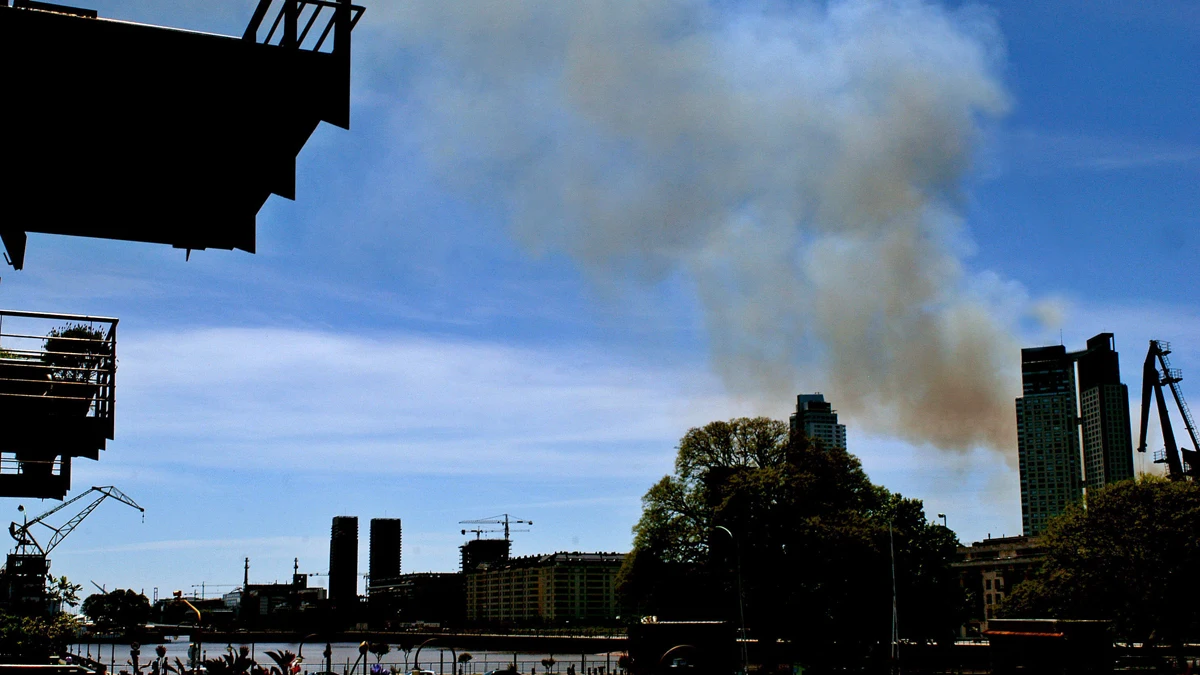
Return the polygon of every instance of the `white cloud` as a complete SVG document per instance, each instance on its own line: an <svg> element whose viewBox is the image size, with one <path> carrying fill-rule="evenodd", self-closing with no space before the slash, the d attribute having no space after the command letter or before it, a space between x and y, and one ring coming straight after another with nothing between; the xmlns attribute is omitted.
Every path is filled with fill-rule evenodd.
<svg viewBox="0 0 1200 675"><path fill-rule="evenodd" d="M287 465L299 470L328 471L332 460L348 468L370 463L375 470L449 474L520 473L535 465L546 475L641 475L657 472L686 427L729 415L733 408L710 378L650 364L621 363L597 350L556 347L520 348L440 336L397 335L370 337L275 328L213 328L124 336L120 349L118 439L135 448L128 461L155 460L161 441L189 451L172 453L171 461L204 466L259 467Z"/></svg>

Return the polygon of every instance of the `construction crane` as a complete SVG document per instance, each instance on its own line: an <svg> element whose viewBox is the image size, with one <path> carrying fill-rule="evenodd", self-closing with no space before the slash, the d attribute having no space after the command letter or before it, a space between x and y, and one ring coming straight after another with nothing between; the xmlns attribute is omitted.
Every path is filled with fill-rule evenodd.
<svg viewBox="0 0 1200 675"><path fill-rule="evenodd" d="M510 530L510 523L532 525L534 521L510 518L509 514L505 513L497 516L481 519L459 521L459 524L503 524L504 541L510 541L510 532L514 531L521 532L528 532L528 529L516 530ZM498 532L502 530L478 530L473 529L461 531L464 534L469 531L479 534L483 532Z"/></svg>
<svg viewBox="0 0 1200 675"><path fill-rule="evenodd" d="M1169 341L1151 340L1144 365L1139 443L1138 452L1146 453L1146 437L1150 413L1150 398L1152 389L1155 397L1165 449L1161 455L1155 453L1154 462L1167 464L1169 477L1173 480L1181 480L1188 476L1195 477L1200 471L1200 455L1196 454L1200 446L1197 437L1196 428L1179 385L1182 379L1181 370L1172 368L1167 357L1171 352ZM1176 441L1163 392L1163 386L1169 386L1194 448L1179 448Z"/></svg>
<svg viewBox="0 0 1200 675"><path fill-rule="evenodd" d="M480 539L482 534L490 534L503 532L503 529L493 529L473 528L468 529L462 529L460 533L464 535L470 532L476 534L476 539ZM519 532L526 532L529 530L515 530Z"/></svg>
<svg viewBox="0 0 1200 675"><path fill-rule="evenodd" d="M92 512L107 498L111 497L132 507L143 513L143 520L145 510L129 497L113 486L94 487L44 513L31 520L27 519L23 524L11 523L9 529L10 534L17 543L15 554L20 555L35 555L46 556ZM64 524L57 528L45 522L46 518L87 496L93 492L100 493L94 500ZM32 534L31 527L40 524L53 532L47 544L43 547ZM24 506L18 506L19 511L24 512Z"/></svg>

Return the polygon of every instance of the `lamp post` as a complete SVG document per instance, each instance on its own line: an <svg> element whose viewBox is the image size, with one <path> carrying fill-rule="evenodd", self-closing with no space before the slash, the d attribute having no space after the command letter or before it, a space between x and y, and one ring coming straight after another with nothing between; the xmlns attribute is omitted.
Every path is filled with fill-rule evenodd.
<svg viewBox="0 0 1200 675"><path fill-rule="evenodd" d="M943 527L947 527L948 528L947 522L947 518L946 514L942 513L938 513L937 516L942 519L943 523Z"/></svg>
<svg viewBox="0 0 1200 675"><path fill-rule="evenodd" d="M727 527L718 525L714 529L728 534L735 545L735 552L737 583L740 629L741 633L739 642L742 665L742 675L746 674L748 670L748 663L744 611L744 605L740 564L740 545L734 534Z"/></svg>
<svg viewBox="0 0 1200 675"><path fill-rule="evenodd" d="M173 592L174 602L181 603L190 608L196 615L197 621L197 625L193 643L189 647L189 659L192 669L195 670L199 668L203 656L201 647L202 643L202 616L199 610L190 602L184 597L181 590L176 590Z"/></svg>

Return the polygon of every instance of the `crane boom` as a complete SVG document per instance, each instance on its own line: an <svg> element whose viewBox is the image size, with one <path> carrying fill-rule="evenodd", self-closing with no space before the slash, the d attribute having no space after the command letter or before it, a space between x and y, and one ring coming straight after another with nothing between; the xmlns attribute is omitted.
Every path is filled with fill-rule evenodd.
<svg viewBox="0 0 1200 675"><path fill-rule="evenodd" d="M18 554L25 554L34 551L38 554L47 555L93 511L106 499L110 497L126 504L144 513L145 509L139 506L135 501L113 486L94 486L87 491L22 524L11 523L9 529L10 534L17 542ZM100 493L97 497L63 525L57 528L46 523L45 519L93 492ZM45 547L38 543L29 528L36 524L40 524L53 532L50 539Z"/></svg>
<svg viewBox="0 0 1200 675"><path fill-rule="evenodd" d="M503 524L504 540L510 540L510 523L533 525L533 521L518 519L512 519L509 514L506 513L482 519L458 521L461 524ZM526 530L517 530L521 532Z"/></svg>
<svg viewBox="0 0 1200 675"><path fill-rule="evenodd" d="M1185 426L1193 445L1193 449L1183 449L1184 459L1193 458L1200 449L1195 426L1179 385L1182 378L1180 371L1171 367L1167 356L1170 352L1170 343L1151 339L1143 370L1143 387L1138 452L1145 452L1150 409L1150 397L1153 392L1159 417L1165 448L1165 461L1168 466L1169 477L1173 480L1181 480L1186 475L1200 470L1190 459L1188 470L1184 470L1178 446L1171 423L1165 398L1162 390L1164 385L1168 386L1184 421Z"/></svg>

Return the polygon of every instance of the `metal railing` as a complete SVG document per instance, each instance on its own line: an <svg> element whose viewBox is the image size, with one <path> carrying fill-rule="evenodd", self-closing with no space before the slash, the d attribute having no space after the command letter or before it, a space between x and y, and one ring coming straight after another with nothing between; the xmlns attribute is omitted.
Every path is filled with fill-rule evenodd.
<svg viewBox="0 0 1200 675"><path fill-rule="evenodd" d="M281 0L281 5L262 43L317 52L321 52L331 31L334 35L334 40L329 52L340 53L347 50L349 34L357 24L366 8L362 6L352 4L347 0ZM259 42L258 34L275 0L260 0L243 36L245 40ZM323 27L318 36L309 39L322 16L325 17ZM332 10L327 14L323 13L326 8Z"/></svg>
<svg viewBox="0 0 1200 675"><path fill-rule="evenodd" d="M0 405L7 419L15 421L32 417L88 417L112 420L115 405L116 333L117 319L79 315L0 310Z"/></svg>
<svg viewBox="0 0 1200 675"><path fill-rule="evenodd" d="M35 474L40 477L48 476L59 477L63 476L64 460L60 455L51 460L43 460L17 459L14 453L0 453L0 476Z"/></svg>

